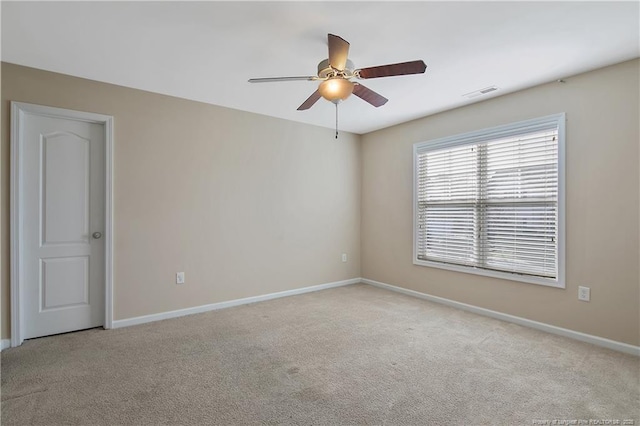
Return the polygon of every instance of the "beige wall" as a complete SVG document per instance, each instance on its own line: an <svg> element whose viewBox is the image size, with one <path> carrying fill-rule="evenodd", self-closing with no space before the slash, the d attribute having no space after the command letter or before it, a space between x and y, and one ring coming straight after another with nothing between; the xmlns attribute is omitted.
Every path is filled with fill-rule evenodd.
<svg viewBox="0 0 640 426"><path fill-rule="evenodd" d="M115 232L114 319L121 319L353 278L360 276L360 136L342 132L338 141L331 130L146 92L3 63L2 67L1 212L2 273L1 277L2 339L10 336L8 245L9 227L9 101L19 101L111 115L115 117L115 168L114 207ZM175 284L175 271L186 271L186 285ZM340 262L343 251L350 255L347 263Z"/></svg>
<svg viewBox="0 0 640 426"><path fill-rule="evenodd" d="M442 113L365 135L362 146L362 277L558 326L635 345L640 344L639 212L639 59L565 79L566 83L551 83ZM560 112L567 113L566 142L566 290L412 265L412 143ZM591 287L591 303L577 301L578 285Z"/></svg>
<svg viewBox="0 0 640 426"><path fill-rule="evenodd" d="M639 169L639 60L635 60L566 79L565 84L553 83L449 111L359 137L344 132L336 142L330 130L8 64L2 64L2 137L0 149L0 215L2 339L10 336L8 247L9 101L13 100L114 115L115 119L115 318L119 319L307 286L360 276L360 253L363 277L635 345L640 344L639 209L640 178ZM558 289L417 266L411 263L412 233L412 143L560 112L567 112L567 289ZM577 301L577 285L591 286L592 302ZM174 285L174 272L184 269L188 282L183 286ZM349 263L340 262L341 252L349 252Z"/></svg>

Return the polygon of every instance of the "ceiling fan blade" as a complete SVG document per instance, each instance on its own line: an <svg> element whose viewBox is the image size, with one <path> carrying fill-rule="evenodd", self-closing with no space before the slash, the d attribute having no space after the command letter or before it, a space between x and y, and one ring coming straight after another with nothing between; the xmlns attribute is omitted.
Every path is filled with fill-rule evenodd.
<svg viewBox="0 0 640 426"><path fill-rule="evenodd" d="M318 90L316 90L306 101L297 108L298 111L306 110L312 107L321 97L321 96Z"/></svg>
<svg viewBox="0 0 640 426"><path fill-rule="evenodd" d="M350 44L345 40L338 36L332 34L328 34L329 63L331 67L339 71L343 71L346 66Z"/></svg>
<svg viewBox="0 0 640 426"><path fill-rule="evenodd" d="M427 67L423 60L417 60L408 62L385 65L365 68L356 71L358 77L364 79L394 76L416 74L424 73Z"/></svg>
<svg viewBox="0 0 640 426"><path fill-rule="evenodd" d="M280 77L258 78L253 78L248 80L248 82L255 83L270 82L293 81L304 81L302 80L310 81L314 81L319 78L316 76L295 76L293 77Z"/></svg>
<svg viewBox="0 0 640 426"><path fill-rule="evenodd" d="M354 84L353 94L359 97L365 101L369 103L375 107L379 107L387 103L388 99L384 97L370 89L358 83Z"/></svg>

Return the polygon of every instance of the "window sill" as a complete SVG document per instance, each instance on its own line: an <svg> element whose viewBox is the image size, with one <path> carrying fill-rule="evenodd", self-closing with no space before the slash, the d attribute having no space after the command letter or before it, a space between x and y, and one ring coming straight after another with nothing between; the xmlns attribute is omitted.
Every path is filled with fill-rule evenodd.
<svg viewBox="0 0 640 426"><path fill-rule="evenodd" d="M467 266L449 264L430 261L418 260L414 258L413 263L414 265L430 267L465 273L515 281L564 289L565 288L565 284L561 277L557 279L530 276L498 271L493 271Z"/></svg>

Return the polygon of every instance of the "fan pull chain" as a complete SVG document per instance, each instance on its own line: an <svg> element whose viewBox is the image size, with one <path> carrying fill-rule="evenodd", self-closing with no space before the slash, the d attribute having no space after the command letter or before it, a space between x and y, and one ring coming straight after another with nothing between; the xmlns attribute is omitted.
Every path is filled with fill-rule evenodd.
<svg viewBox="0 0 640 426"><path fill-rule="evenodd" d="M338 139L338 103L335 103L336 115L336 128L335 139Z"/></svg>

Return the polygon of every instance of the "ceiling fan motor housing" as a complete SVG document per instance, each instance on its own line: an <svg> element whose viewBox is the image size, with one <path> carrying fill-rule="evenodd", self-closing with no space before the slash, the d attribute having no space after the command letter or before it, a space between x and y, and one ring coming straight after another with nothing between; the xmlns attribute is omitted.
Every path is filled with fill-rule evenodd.
<svg viewBox="0 0 640 426"><path fill-rule="evenodd" d="M341 71L337 71L332 68L329 63L329 59L325 59L318 64L318 77L323 79L340 74L342 74L348 78L353 75L354 66L352 62L347 59L345 69Z"/></svg>

